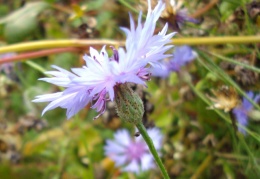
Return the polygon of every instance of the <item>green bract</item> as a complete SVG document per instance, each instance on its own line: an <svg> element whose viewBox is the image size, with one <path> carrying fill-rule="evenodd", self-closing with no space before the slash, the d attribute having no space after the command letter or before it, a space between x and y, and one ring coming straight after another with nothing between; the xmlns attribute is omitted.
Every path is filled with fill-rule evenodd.
<svg viewBox="0 0 260 179"><path fill-rule="evenodd" d="M133 91L128 85L129 84L121 84L117 86L116 87L116 95L115 99L118 116L122 119L134 124L140 123L142 120L142 119L144 112L144 108L143 103L140 97L135 93Z"/></svg>

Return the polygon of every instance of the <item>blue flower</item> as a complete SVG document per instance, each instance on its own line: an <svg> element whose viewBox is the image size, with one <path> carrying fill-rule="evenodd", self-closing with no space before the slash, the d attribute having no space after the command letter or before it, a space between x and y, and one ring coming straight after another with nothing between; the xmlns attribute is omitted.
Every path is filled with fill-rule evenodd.
<svg viewBox="0 0 260 179"><path fill-rule="evenodd" d="M175 50L173 54L173 57L168 61L163 60L158 63L157 64L152 66L151 70L152 76L162 77L163 78L167 77L170 73L171 72L176 72L180 71L180 68L185 65L189 62L195 59L197 55L196 54L192 49L191 47L184 45L186 46L183 46L175 47Z"/></svg>
<svg viewBox="0 0 260 179"><path fill-rule="evenodd" d="M176 72L180 70L180 68L196 58L196 54L193 50L192 52L192 48L188 46L180 46L175 48L175 51L173 55L174 56L170 61L169 65L169 69Z"/></svg>
<svg viewBox="0 0 260 179"><path fill-rule="evenodd" d="M189 17L188 10L185 8L181 8L183 4L184 3L180 1L176 2L175 0L167 0L166 3L166 10L162 13L161 18L165 21L169 22L170 27L171 27L174 29L180 30L185 23L188 22L195 23L195 24L199 23L199 20L196 19L190 16Z"/></svg>
<svg viewBox="0 0 260 179"><path fill-rule="evenodd" d="M200 22L196 19L189 16L188 13L187 9L180 9L182 10L178 10L176 13L176 21L179 29L182 27L185 22L189 22L197 24L198 23Z"/></svg>
<svg viewBox="0 0 260 179"><path fill-rule="evenodd" d="M0 64L0 72L2 72L2 70L5 74L9 75L11 72L13 68L14 64L14 63L9 62L7 63ZM0 62L2 58L3 59L15 56L17 54L13 53L4 53L6 54L1 54L0 57Z"/></svg>
<svg viewBox="0 0 260 179"><path fill-rule="evenodd" d="M243 126L247 126L248 122L248 113L252 110L253 106L248 100L244 97L241 104L237 107L233 109L233 114L234 114L236 118L238 123ZM247 96L255 102L257 103L260 99L260 95L256 95L254 98L254 95L252 91L248 91L250 92L247 92ZM241 133L246 134L246 131L240 127L238 127L238 129Z"/></svg>
<svg viewBox="0 0 260 179"><path fill-rule="evenodd" d="M51 94L36 96L36 99L32 102L50 102L43 111L42 114L49 110L59 107L67 109L67 118L71 118L73 116L80 110L90 103L92 104L91 108L95 109L99 114L96 118L105 112L107 101L113 101L115 97L115 86L121 84L130 82L132 83L145 85L146 81L150 79L150 70L149 65L157 65L162 59L172 55L163 54L174 46L170 45L165 45L170 42L175 33L166 34L168 27L167 23L164 27L157 35L154 35L154 31L156 26L156 22L166 5L160 0L154 10L151 9L150 0L148 1L148 12L146 20L143 24L141 20L142 13L139 14L137 28L131 15L130 16L130 29L125 28L121 28L125 33L127 37L126 40L125 49L121 48L117 50L112 47L114 53L113 57L109 57L104 46L100 53L93 48L90 48L90 56L86 55L83 57L86 63L86 65L81 68L73 68L71 69L73 73L56 66L51 66L58 71L51 71L46 73L54 76L51 78L42 78L41 80L66 88L63 92L59 92Z"/></svg>
<svg viewBox="0 0 260 179"><path fill-rule="evenodd" d="M171 71L170 72L169 66L169 62L168 62L164 60L162 60L159 64L153 65L150 70L152 76L163 78L164 78L168 77Z"/></svg>
<svg viewBox="0 0 260 179"><path fill-rule="evenodd" d="M14 67L15 67L15 63L11 62L5 62L7 63L0 64L0 73L2 72L10 79L14 81L17 81L18 80L17 75L15 72ZM2 59L5 61L4 59L6 58L10 58L16 56L16 53L4 53L6 54L1 54L0 57L0 63ZM20 68L21 67L19 63L18 64L18 68Z"/></svg>
<svg viewBox="0 0 260 179"><path fill-rule="evenodd" d="M140 173L141 171L145 171L154 168L156 166L154 162L153 157L150 152L149 149L146 144L142 137L143 136L136 137L133 139L127 130L123 129L118 131L114 134L114 140L107 140L104 148L105 150L105 154L115 162L115 166L117 167L121 167L123 171L129 172ZM156 150L159 152L162 146L162 141L163 137L159 129L155 128L150 128L152 129L147 129L148 134L151 138L153 141Z"/></svg>

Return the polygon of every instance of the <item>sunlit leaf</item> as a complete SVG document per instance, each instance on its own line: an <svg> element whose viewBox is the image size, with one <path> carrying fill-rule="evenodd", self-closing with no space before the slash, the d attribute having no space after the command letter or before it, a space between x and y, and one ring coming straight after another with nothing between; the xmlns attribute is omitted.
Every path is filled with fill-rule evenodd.
<svg viewBox="0 0 260 179"><path fill-rule="evenodd" d="M37 28L38 23L37 16L50 5L44 2L31 2L33 3L28 3L23 7L15 11L9 15L1 19L0 20L0 24L4 24L5 25L4 30L4 35L7 41L10 43L18 42L24 39L33 33Z"/></svg>

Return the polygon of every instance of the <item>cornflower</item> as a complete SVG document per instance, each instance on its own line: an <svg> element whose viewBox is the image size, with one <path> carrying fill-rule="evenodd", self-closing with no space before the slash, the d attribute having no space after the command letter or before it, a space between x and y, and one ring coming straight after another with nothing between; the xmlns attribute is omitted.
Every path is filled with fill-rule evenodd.
<svg viewBox="0 0 260 179"><path fill-rule="evenodd" d="M106 108L106 101L114 101L116 88L119 84L132 83L145 85L145 82L150 79L149 65L156 65L160 60L171 55L164 53L174 46L170 45L166 45L174 35L175 33L166 34L168 27L167 23L157 35L153 35L157 21L166 4L161 1L160 0L154 10L151 9L150 0L148 0L148 11L146 19L143 24L141 19L142 12L139 13L137 28L130 13L130 29L125 28L121 28L127 37L126 39L125 50L122 48L116 49L112 47L114 53L113 56L109 57L104 46L100 52L91 47L90 48L90 56L84 54L83 58L87 64L81 68L71 68L72 73L55 65L51 66L57 71L50 71L45 73L54 76L50 78L41 78L40 80L48 82L65 88L64 91L51 94L36 96L36 99L32 102L50 102L43 111L42 115L49 110L59 107L67 109L67 118L71 118L73 116L80 110L90 103L92 104L91 108L95 109L99 114L96 118L103 114Z"/></svg>
<svg viewBox="0 0 260 179"><path fill-rule="evenodd" d="M233 113L236 118L237 122L242 126L247 126L248 122L248 114L253 108L253 106L249 100L248 100L244 97L242 101L241 105L240 105L233 109ZM260 95L256 95L254 98L254 95L252 91L248 91L250 92L247 92L247 96L255 102L258 103L260 99ZM246 131L240 127L238 127L238 129L241 133L246 134Z"/></svg>
<svg viewBox="0 0 260 179"><path fill-rule="evenodd" d="M169 22L170 26L171 27L179 31L186 22L190 22L195 24L199 23L199 20L196 19L189 16L188 11L186 8L181 8L182 4L183 6L183 1L177 1L177 2L174 0L170 0L166 1L166 10L162 13L161 18L165 21Z"/></svg>
<svg viewBox="0 0 260 179"><path fill-rule="evenodd" d="M17 80L17 76L14 69L15 65L15 63L10 62L6 63L0 64L0 74L1 72L5 73L8 78L14 81ZM2 59L7 58L17 55L14 53L4 53L6 54L1 54L0 57L0 62L1 60Z"/></svg>
<svg viewBox="0 0 260 179"><path fill-rule="evenodd" d="M173 57L168 61L163 60L159 63L153 66L151 70L153 76L161 77L163 78L168 77L170 72L176 72L180 71L181 67L184 66L191 61L195 59L197 55L196 52L194 52L190 46L188 46L184 45L184 46L175 47L175 50L173 54Z"/></svg>
<svg viewBox="0 0 260 179"><path fill-rule="evenodd" d="M188 10L184 8L179 10L176 13L176 19L177 27L180 29L185 23L186 22L190 22L196 24L200 22L197 19L193 18L188 15Z"/></svg>
<svg viewBox="0 0 260 179"><path fill-rule="evenodd" d="M116 168L117 167L121 167L122 171L129 172L139 173L142 171L146 171L150 169L155 168L156 166L154 162L153 157L150 152L145 142L142 137L143 136L136 137L132 140L131 136L127 130L123 129L118 131L114 134L114 140L107 140L104 148L105 152L105 155L112 159L115 163ZM152 139L154 143L155 147L155 149L159 152L162 146L162 140L163 136L158 128L150 128L152 129L147 129L147 131L149 135Z"/></svg>

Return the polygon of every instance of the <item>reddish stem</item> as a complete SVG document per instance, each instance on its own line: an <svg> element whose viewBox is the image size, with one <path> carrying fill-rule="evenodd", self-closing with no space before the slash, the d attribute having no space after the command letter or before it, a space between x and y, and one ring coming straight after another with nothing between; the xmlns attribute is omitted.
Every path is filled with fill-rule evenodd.
<svg viewBox="0 0 260 179"><path fill-rule="evenodd" d="M21 53L21 54L10 57L8 57L0 59L0 64L6 63L9 62L13 62L22 60L26 60L28 59L41 57L46 56L53 54L55 54L67 52L79 52L83 50L82 48L68 47L66 48L57 48L44 50L29 52L25 53Z"/></svg>
<svg viewBox="0 0 260 179"><path fill-rule="evenodd" d="M212 1L202 8L198 10L193 14L192 13L191 17L196 18L200 17L202 15L208 11L212 8L217 4L219 0L212 0Z"/></svg>

